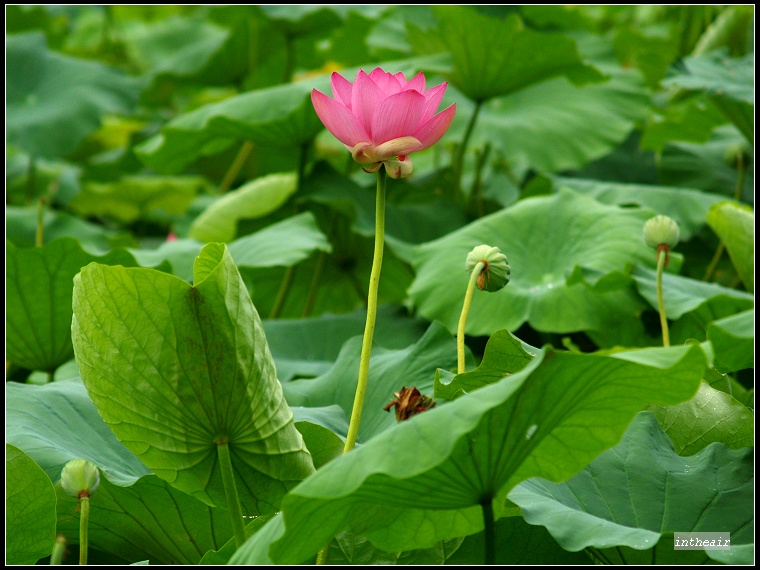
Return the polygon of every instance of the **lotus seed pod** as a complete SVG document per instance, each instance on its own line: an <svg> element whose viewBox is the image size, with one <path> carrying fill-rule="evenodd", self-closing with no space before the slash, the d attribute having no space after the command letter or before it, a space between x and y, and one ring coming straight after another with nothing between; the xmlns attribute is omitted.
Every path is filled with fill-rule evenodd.
<svg viewBox="0 0 760 570"><path fill-rule="evenodd" d="M678 243L680 234L678 224L672 219L663 215L657 215L646 222L643 228L644 241L648 246L656 249L659 245L666 244L668 248L672 248Z"/></svg>
<svg viewBox="0 0 760 570"><path fill-rule="evenodd" d="M477 280L477 285L480 290L486 290L490 292L495 292L506 286L509 281L511 273L511 269L505 256L498 247L493 247L486 245L481 245L474 248L468 255L466 259L465 268L470 275L478 263L482 261L485 265L480 274Z"/></svg>
<svg viewBox="0 0 760 570"><path fill-rule="evenodd" d="M100 476L98 468L95 464L85 459L80 458L69 461L62 469L61 478L61 484L64 490L70 495L78 498L84 494L88 496L93 494L99 486Z"/></svg>

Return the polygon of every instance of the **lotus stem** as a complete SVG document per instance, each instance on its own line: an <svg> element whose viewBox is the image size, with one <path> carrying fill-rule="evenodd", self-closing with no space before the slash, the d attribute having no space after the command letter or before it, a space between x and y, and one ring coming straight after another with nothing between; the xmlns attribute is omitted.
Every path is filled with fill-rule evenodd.
<svg viewBox="0 0 760 570"><path fill-rule="evenodd" d="M381 167L378 171L376 199L376 223L374 252L369 287L367 305L367 315L362 345L358 382L346 442L344 448L344 454L354 448L357 437L368 380L370 357L377 310L377 303L380 275L383 257L386 183L386 171Z"/></svg>
<svg viewBox="0 0 760 570"><path fill-rule="evenodd" d="M662 278L665 263L668 253L667 249L664 247L659 247L657 251L658 256L657 259L656 282L658 307L663 338L663 347L669 347L670 345L669 334L667 320L664 305Z"/></svg>
<svg viewBox="0 0 760 570"><path fill-rule="evenodd" d="M45 199L41 197L38 202L37 213L37 224L35 242L36 247L42 247L44 244L44 211Z"/></svg>
<svg viewBox="0 0 760 570"><path fill-rule="evenodd" d="M461 199L461 180L463 173L464 159L469 141L482 106L482 101L475 102L475 108L471 116L466 129L464 137L459 147L455 158L454 169L454 181L455 199Z"/></svg>
<svg viewBox="0 0 760 570"><path fill-rule="evenodd" d="M229 449L229 445L227 439L220 439L215 442L217 445L218 456L227 503L236 542L236 547L239 548L244 544L247 538L242 512L236 487Z"/></svg>
<svg viewBox="0 0 760 570"><path fill-rule="evenodd" d="M79 498L80 516L80 552L79 565L87 565L88 555L88 529L90 509L90 500L88 494L84 494Z"/></svg>
<svg viewBox="0 0 760 570"><path fill-rule="evenodd" d="M465 295L463 306L458 324L457 341L458 373L460 374L465 372L465 328L466 322L469 312L475 286L480 275L486 265L483 261L479 261L476 265L470 275Z"/></svg>
<svg viewBox="0 0 760 570"><path fill-rule="evenodd" d="M253 147L253 143L249 141L245 141L241 147L232 163L226 173L220 185L218 190L221 195L229 189L245 163Z"/></svg>
<svg viewBox="0 0 760 570"><path fill-rule="evenodd" d="M494 515L492 503L492 498L488 497L481 502L484 521L484 565L496 565L496 555L495 548L496 544Z"/></svg>
<svg viewBox="0 0 760 570"><path fill-rule="evenodd" d="M65 552L67 540L64 535L59 534L56 538L54 544L50 560L50 565L62 565L63 556Z"/></svg>
<svg viewBox="0 0 760 570"><path fill-rule="evenodd" d="M295 266L292 265L287 268L282 282L273 306L269 315L269 319L273 319L279 316L288 294L293 280ZM300 191L305 174L306 168L306 162L309 150L310 142L306 142L301 145L298 166L296 184L296 195ZM297 206L295 211L298 212Z"/></svg>
<svg viewBox="0 0 760 570"><path fill-rule="evenodd" d="M736 157L738 174L736 187L734 193L734 198L737 202L741 200L741 196L746 174L746 166L743 159L743 153L739 151ZM722 240L721 240L706 270L703 281L709 282L725 249L725 245Z"/></svg>

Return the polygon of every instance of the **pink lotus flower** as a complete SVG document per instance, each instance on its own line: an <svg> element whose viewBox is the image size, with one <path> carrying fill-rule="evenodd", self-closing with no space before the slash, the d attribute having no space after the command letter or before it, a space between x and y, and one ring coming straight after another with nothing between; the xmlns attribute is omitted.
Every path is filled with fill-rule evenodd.
<svg viewBox="0 0 760 570"><path fill-rule="evenodd" d="M392 74L376 67L368 76L363 70L359 71L353 84L335 71L330 77L334 99L314 89L312 93L312 102L318 116L327 129L350 150L355 160L360 163L366 172L376 172L383 164L391 177L402 178L410 175L412 171L411 159L406 158L410 153L426 149L436 143L447 131L457 110L455 104L436 114L448 83L425 90L425 78L422 71L408 82L403 73Z"/></svg>

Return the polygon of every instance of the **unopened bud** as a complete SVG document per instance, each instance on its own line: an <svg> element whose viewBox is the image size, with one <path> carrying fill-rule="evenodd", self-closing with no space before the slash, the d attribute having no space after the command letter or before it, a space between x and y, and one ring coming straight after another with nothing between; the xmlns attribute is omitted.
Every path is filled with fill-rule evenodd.
<svg viewBox="0 0 760 570"><path fill-rule="evenodd" d="M84 495L90 496L98 489L100 478L98 467L93 463L85 459L80 458L69 461L63 468L61 475L61 484L64 490L70 495L78 498Z"/></svg>
<svg viewBox="0 0 760 570"><path fill-rule="evenodd" d="M663 244L667 245L669 249L674 247L678 243L680 234L678 225L675 221L667 216L662 215L658 215L645 222L643 229L644 241L648 246L656 249Z"/></svg>
<svg viewBox="0 0 760 570"><path fill-rule="evenodd" d="M466 270L470 275L479 262L483 262L484 266L479 275L477 281L478 288L481 290L486 290L490 292L495 292L506 286L510 279L511 270L506 257L498 247L493 247L486 245L481 245L476 247L468 254L465 264Z"/></svg>

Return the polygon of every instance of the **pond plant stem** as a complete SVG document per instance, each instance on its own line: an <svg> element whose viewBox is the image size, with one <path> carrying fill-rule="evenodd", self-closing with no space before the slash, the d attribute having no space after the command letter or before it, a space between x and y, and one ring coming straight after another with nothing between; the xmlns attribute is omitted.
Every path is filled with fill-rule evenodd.
<svg viewBox="0 0 760 570"><path fill-rule="evenodd" d="M290 265L286 270L274 303L269 315L269 319L274 319L278 317L287 298L294 277L295 265ZM307 158L311 141L302 144L300 148L299 163L297 173L296 187L295 194L299 194L305 175ZM296 206L295 213L298 213L298 206Z"/></svg>
<svg viewBox="0 0 760 570"><path fill-rule="evenodd" d="M344 448L344 453L350 451L356 443L367 386L369 370L370 357L377 312L377 302L380 276L383 257L386 183L387 172L381 167L378 171L376 199L376 220L374 252L368 293L367 314L361 352L358 382L346 441Z"/></svg>
<svg viewBox="0 0 760 570"><path fill-rule="evenodd" d="M377 311L377 303L380 273L382 266L384 239L385 201L387 173L383 167L378 170L376 201L376 222L374 251L367 302L367 314L361 352L358 382L345 445L343 453L351 451L355 445L358 433L368 380L370 357ZM329 542L317 555L316 565L326 565L329 549Z"/></svg>
<svg viewBox="0 0 760 570"><path fill-rule="evenodd" d="M245 141L241 147L232 163L226 173L218 189L218 194L223 194L229 189L244 165L253 147L253 143L249 141Z"/></svg>
<svg viewBox="0 0 760 570"><path fill-rule="evenodd" d="M88 557L88 530L90 507L89 494L86 493L79 497L80 519L80 550L79 565L87 565Z"/></svg>
<svg viewBox="0 0 760 570"><path fill-rule="evenodd" d="M232 467L228 441L224 438L218 438L215 442L217 446L218 456L227 503L235 538L236 546L238 549L245 543L247 536L245 529L242 512L234 479L234 473Z"/></svg>
<svg viewBox="0 0 760 570"><path fill-rule="evenodd" d="M50 565L61 565L63 560L63 556L65 552L66 548L67 540L65 536L59 533L56 538L53 547L50 560Z"/></svg>
<svg viewBox="0 0 760 570"><path fill-rule="evenodd" d="M493 508L492 503L492 499L490 496L482 500L481 504L484 521L484 565L496 565L495 538L495 525Z"/></svg>
<svg viewBox="0 0 760 570"><path fill-rule="evenodd" d="M463 305L458 325L457 336L457 355L458 367L457 372L460 374L465 372L465 327L476 283L481 273L486 266L486 262L480 261L470 274Z"/></svg>
<svg viewBox="0 0 760 570"><path fill-rule="evenodd" d="M664 245L657 248L657 260L656 283L658 307L663 338L663 347L670 347L669 333L666 315L664 305L662 277L668 254L667 246L663 244Z"/></svg>
<svg viewBox="0 0 760 570"><path fill-rule="evenodd" d="M454 197L456 201L463 201L463 197L461 196L462 178L464 166L464 158L466 153L466 149L473 131L478 116L482 106L483 101L477 101L473 112L468 123L463 139L457 150L454 163Z"/></svg>
<svg viewBox="0 0 760 570"><path fill-rule="evenodd" d="M38 202L37 213L37 225L36 230L35 243L36 247L42 247L44 244L44 213L45 199L41 197Z"/></svg>

